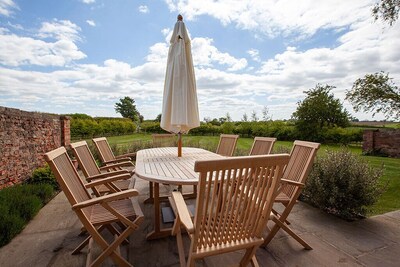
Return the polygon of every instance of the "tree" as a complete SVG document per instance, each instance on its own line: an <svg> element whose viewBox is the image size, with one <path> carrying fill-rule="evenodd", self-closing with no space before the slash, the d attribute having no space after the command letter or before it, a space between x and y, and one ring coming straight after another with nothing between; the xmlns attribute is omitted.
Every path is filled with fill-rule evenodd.
<svg viewBox="0 0 400 267"><path fill-rule="evenodd" d="M349 100L352 104L355 111L359 111L362 110L366 112L373 112L373 116L377 113L383 113L386 118L394 117L396 119L400 119L400 89L394 84L392 78L382 70L381 72L373 74L367 74L362 78L356 80L353 85L352 89L346 92L346 100Z"/></svg>
<svg viewBox="0 0 400 267"><path fill-rule="evenodd" d="M380 17L384 22L388 22L391 27L397 20L399 15L400 7L400 0L381 0L380 2L375 4L375 5L372 9L372 14L376 22Z"/></svg>
<svg viewBox="0 0 400 267"><path fill-rule="evenodd" d="M228 111L226 114L226 121L228 122L232 122L232 119Z"/></svg>
<svg viewBox="0 0 400 267"><path fill-rule="evenodd" d="M257 122L259 119L257 116L256 112L253 110L251 116L251 121L253 122Z"/></svg>
<svg viewBox="0 0 400 267"><path fill-rule="evenodd" d="M221 125L227 121L227 118L225 117L220 117L218 120L220 125Z"/></svg>
<svg viewBox="0 0 400 267"><path fill-rule="evenodd" d="M292 117L295 121L295 126L298 133L301 138L305 138L309 140L321 140L321 135L324 128L331 128L335 126L344 127L348 126L350 114L344 109L339 99L335 99L331 91L335 86L317 84L316 87L304 92L307 96L303 101L299 101L297 109L292 115Z"/></svg>
<svg viewBox="0 0 400 267"><path fill-rule="evenodd" d="M248 122L248 118L247 113L244 113L242 117L242 121L244 122Z"/></svg>
<svg viewBox="0 0 400 267"><path fill-rule="evenodd" d="M131 98L127 96L125 97L120 99L120 102L116 103L115 106L115 110L122 115L122 117L131 119L132 121L137 122L140 120L140 113L137 111L134 99Z"/></svg>
<svg viewBox="0 0 400 267"><path fill-rule="evenodd" d="M269 110L267 106L264 106L262 112L262 117L263 121L265 121L266 122L271 120L272 118L269 114Z"/></svg>
<svg viewBox="0 0 400 267"><path fill-rule="evenodd" d="M158 114L155 120L153 121L157 122L161 122L161 120L162 114Z"/></svg>

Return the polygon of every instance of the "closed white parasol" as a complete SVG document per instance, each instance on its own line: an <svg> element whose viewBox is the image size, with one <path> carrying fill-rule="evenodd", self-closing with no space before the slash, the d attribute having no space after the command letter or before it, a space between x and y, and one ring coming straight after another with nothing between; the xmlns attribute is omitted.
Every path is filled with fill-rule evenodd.
<svg viewBox="0 0 400 267"><path fill-rule="evenodd" d="M164 88L161 124L161 128L169 132L178 134L178 155L180 158L182 146L181 134L186 133L191 129L200 126L198 107L196 87L195 77L191 49L191 44L182 16L178 14L178 19L175 25L173 33L170 42Z"/></svg>

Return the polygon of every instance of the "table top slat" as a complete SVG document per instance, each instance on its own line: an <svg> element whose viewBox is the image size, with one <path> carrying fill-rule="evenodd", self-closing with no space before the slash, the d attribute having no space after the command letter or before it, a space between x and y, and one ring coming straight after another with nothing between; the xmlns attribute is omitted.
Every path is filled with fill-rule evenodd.
<svg viewBox="0 0 400 267"><path fill-rule="evenodd" d="M182 149L182 157L177 156L177 147L161 147L159 148L154 148L141 150L137 152L136 159L136 172L137 176L143 179L159 183L163 183L179 185L190 185L197 184L198 180L198 174L194 170L194 165L197 160L203 160L223 158L223 156L217 154L200 148L184 147Z"/></svg>

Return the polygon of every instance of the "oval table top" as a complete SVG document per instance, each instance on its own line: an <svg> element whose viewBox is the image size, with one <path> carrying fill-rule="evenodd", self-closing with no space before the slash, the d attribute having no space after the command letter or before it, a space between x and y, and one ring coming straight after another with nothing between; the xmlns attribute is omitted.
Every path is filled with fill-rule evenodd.
<svg viewBox="0 0 400 267"><path fill-rule="evenodd" d="M144 149L137 152L136 157L136 163L135 172L138 177L152 182L179 185L194 185L198 183L199 175L198 173L194 171L194 165L197 160L208 160L221 158L225 158L220 155L203 149L190 147L182 147L182 157L177 157L177 147L160 147L158 148Z"/></svg>

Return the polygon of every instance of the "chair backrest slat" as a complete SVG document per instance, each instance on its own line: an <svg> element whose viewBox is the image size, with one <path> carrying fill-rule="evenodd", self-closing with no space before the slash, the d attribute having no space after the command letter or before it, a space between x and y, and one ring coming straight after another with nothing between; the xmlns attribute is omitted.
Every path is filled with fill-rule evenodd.
<svg viewBox="0 0 400 267"><path fill-rule="evenodd" d="M52 151L45 154L45 157L57 180L71 205L85 201L91 198L88 192L85 188L83 182L79 176L70 159L64 147L61 147L57 149Z"/></svg>
<svg viewBox="0 0 400 267"><path fill-rule="evenodd" d="M250 151L249 155L266 155L271 153L273 146L276 141L276 138L264 137L255 137L254 140L252 147Z"/></svg>
<svg viewBox="0 0 400 267"><path fill-rule="evenodd" d="M175 134L152 134L152 141L153 147L163 147L176 146L176 138Z"/></svg>
<svg viewBox="0 0 400 267"><path fill-rule="evenodd" d="M105 162L115 160L115 156L112 151L106 138L104 137L100 137L102 138L96 138L92 139L95 145L98 150L102 162Z"/></svg>
<svg viewBox="0 0 400 267"><path fill-rule="evenodd" d="M237 142L239 135L235 135L221 134L218 146L216 152L217 154L225 156L233 156L234 152Z"/></svg>
<svg viewBox="0 0 400 267"><path fill-rule="evenodd" d="M288 164L283 174L282 178L298 182L305 183L309 173L311 171L313 163L320 145L319 143L300 141L296 140L293 145L290 155L290 159ZM302 188L287 184L281 189L290 199L296 195L296 199L299 194Z"/></svg>
<svg viewBox="0 0 400 267"><path fill-rule="evenodd" d="M101 172L97 165L95 160L88 146L86 141L80 141L82 142L78 142L70 144L71 147L74 154L78 161L83 173L87 177L100 174Z"/></svg>
<svg viewBox="0 0 400 267"><path fill-rule="evenodd" d="M289 160L289 155L285 154L269 155L238 157L215 160L199 161L195 163L195 171L199 173L199 186L194 223L195 229L192 241L193 250L203 249L223 245L229 242L242 241L249 238L260 238L268 220L272 207L274 197L285 166Z"/></svg>

